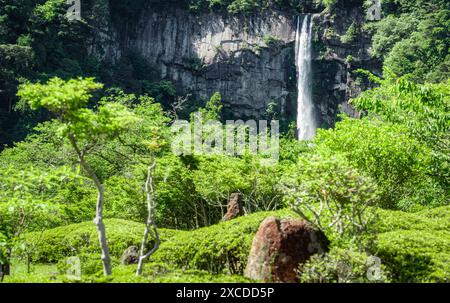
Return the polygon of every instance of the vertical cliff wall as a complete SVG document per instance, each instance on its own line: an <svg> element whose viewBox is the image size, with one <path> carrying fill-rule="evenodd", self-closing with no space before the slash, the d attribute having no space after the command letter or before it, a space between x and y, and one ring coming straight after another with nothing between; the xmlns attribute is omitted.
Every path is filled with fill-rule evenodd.
<svg viewBox="0 0 450 303"><path fill-rule="evenodd" d="M284 121L295 120L297 95L295 61L295 36L297 24L297 13L274 11L253 14L249 16L235 16L209 12L194 15L185 10L175 9L164 11L154 11L148 9L136 15L135 19L120 23L110 17L97 21L98 34L89 42L91 51L104 59L117 60L126 52L136 52L143 56L157 72L160 79L170 80L175 84L179 94L191 93L198 98L208 99L214 92L220 92L223 97L226 118L266 118L275 113ZM314 14L313 91L313 99L318 117L319 126L330 126L334 122L339 106L343 105L344 110L351 112L351 108L345 105L348 99L358 93L359 87L353 79L352 70L361 67L374 67L367 52L370 45L370 38L359 28L356 37L350 41L341 42L340 35L344 35L352 24L359 26L364 22L364 11L360 2L355 0L353 4L338 8L338 14L326 13ZM106 5L103 9L108 12Z"/></svg>
<svg viewBox="0 0 450 303"><path fill-rule="evenodd" d="M318 114L319 126L325 127L333 125L339 110L352 115L358 115L347 102L361 93L362 90L368 88L369 83L366 83L364 77L357 73L358 68L368 70L381 76L381 63L370 56L371 36L364 26L367 22L367 10L361 0L349 0L347 1L339 1L333 9L332 13L327 10L315 16L314 39L313 86L313 98Z"/></svg>

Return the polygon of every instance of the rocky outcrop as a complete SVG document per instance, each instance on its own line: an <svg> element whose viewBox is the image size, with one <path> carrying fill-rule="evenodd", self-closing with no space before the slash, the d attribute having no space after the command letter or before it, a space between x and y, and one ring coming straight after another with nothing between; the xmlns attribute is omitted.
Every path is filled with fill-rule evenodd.
<svg viewBox="0 0 450 303"><path fill-rule="evenodd" d="M242 199L242 194L238 193L232 193L230 196L227 208L227 212L224 217L222 221L228 221L236 218L242 215L243 214Z"/></svg>
<svg viewBox="0 0 450 303"><path fill-rule="evenodd" d="M318 116L319 126L333 126L339 109L353 116L358 115L347 102L351 99L359 95L362 90L368 88L369 83L364 82L364 77L359 77L355 71L359 69L365 69L381 75L381 63L370 56L371 38L368 32L363 27L368 21L366 20L367 12L363 5L364 0L350 0L348 1L339 1L333 9L333 13L326 11L315 16L314 36L313 83L313 98Z"/></svg>
<svg viewBox="0 0 450 303"><path fill-rule="evenodd" d="M311 227L306 221L293 219L285 220L279 220L274 217L270 217L263 221L263 222L254 238L245 273L245 277L265 282L276 282L293 283L298 281L298 275L297 271L300 264L304 263L311 255L326 251L327 247L327 241L324 235Z"/></svg>
<svg viewBox="0 0 450 303"><path fill-rule="evenodd" d="M192 94L195 98L207 100L216 92L221 92L225 119L262 119L272 117L268 111L275 111L276 116L286 121L296 120L297 96L294 44L298 15L292 12L268 11L245 16L214 12L208 12L193 14L186 10L176 8L168 10L143 9L135 17L121 23L113 18L108 22L106 17L92 21L98 23L96 35L87 43L91 52L104 60L116 61L126 53L137 53L144 57L156 72L159 79L172 81L180 94ZM370 37L362 28L366 14L362 0L339 1L332 13L325 11L314 16L314 28L313 97L320 126L333 126L339 106L352 113L351 107L347 106L348 99L358 94L362 86L353 71L360 67L377 72L379 65L369 57ZM349 40L342 40L354 22L356 29L356 36ZM96 9L103 11L105 15L108 8L107 4Z"/></svg>
<svg viewBox="0 0 450 303"><path fill-rule="evenodd" d="M120 261L122 265L124 265L137 264L139 260L139 248L136 246L131 246L125 250L121 257Z"/></svg>
<svg viewBox="0 0 450 303"><path fill-rule="evenodd" d="M294 46L296 23L295 16L290 13L273 12L256 14L252 16L233 16L213 12L194 14L182 9L172 9L168 11L157 11L149 10L140 13L138 18L130 23L115 23L115 19L106 24L104 18L91 21L98 23L98 31L88 43L90 52L104 60L116 62L126 53L137 53L147 60L149 65L159 74L159 79L169 80L175 84L179 94L192 94L197 98L207 100L216 92L220 92L224 103L224 113L226 118L241 119L266 117L269 105L277 104L277 111L287 118L289 112L295 117L295 105L296 87L295 83ZM100 9L106 12L107 6Z"/></svg>

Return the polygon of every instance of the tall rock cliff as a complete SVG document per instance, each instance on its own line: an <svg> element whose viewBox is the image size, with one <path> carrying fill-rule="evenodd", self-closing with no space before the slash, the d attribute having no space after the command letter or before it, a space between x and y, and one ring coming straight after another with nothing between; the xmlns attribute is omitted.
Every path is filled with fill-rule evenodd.
<svg viewBox="0 0 450 303"><path fill-rule="evenodd" d="M208 99L214 92L220 92L223 98L225 118L245 119L252 118L261 119L276 116L285 121L294 120L296 115L296 99L295 38L298 14L291 11L271 11L256 13L249 15L231 15L223 13L207 12L194 14L184 9L159 10L145 9L124 21L118 22L111 13L107 4L105 4L102 18L93 21L98 32L89 42L91 51L104 59L116 61L125 53L134 52L140 54L157 72L159 78L172 81L180 94L192 93L196 98ZM343 105L344 110L352 112L346 102L359 91L358 83L354 81L352 70L359 68L377 69L377 64L373 62L368 54L370 39L360 27L366 17L361 0L354 0L339 8L333 14L328 12L314 12L314 37L313 88L314 100L320 126L329 126L334 123L339 106ZM349 27L356 27L356 35L347 40L339 38L348 31Z"/></svg>

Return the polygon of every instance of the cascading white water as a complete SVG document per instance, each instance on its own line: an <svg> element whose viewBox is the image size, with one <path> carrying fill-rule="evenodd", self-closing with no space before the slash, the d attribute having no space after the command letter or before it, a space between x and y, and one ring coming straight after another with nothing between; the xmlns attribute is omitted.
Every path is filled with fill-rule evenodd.
<svg viewBox="0 0 450 303"><path fill-rule="evenodd" d="M310 80L311 72L311 47L312 25L313 23L310 16L306 15L303 19L302 25L299 16L298 21L296 35L296 58L298 95L297 104L297 127L299 140L307 140L312 139L315 135L317 126L316 125L314 110L314 106L312 100L312 93Z"/></svg>

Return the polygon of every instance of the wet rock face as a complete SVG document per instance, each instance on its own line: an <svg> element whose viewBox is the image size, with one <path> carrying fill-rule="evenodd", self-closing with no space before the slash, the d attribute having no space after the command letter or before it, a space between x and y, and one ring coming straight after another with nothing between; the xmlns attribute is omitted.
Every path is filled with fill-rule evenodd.
<svg viewBox="0 0 450 303"><path fill-rule="evenodd" d="M239 193L234 193L230 195L230 197L227 208L227 212L224 217L222 221L228 221L236 218L242 215L243 214L242 199L242 195Z"/></svg>
<svg viewBox="0 0 450 303"><path fill-rule="evenodd" d="M299 265L305 262L314 254L326 251L328 242L323 234L315 230L305 220L280 220L273 217L269 217L263 222L254 238L245 273L245 277L265 282L272 282L293 283L298 282L298 272Z"/></svg>
<svg viewBox="0 0 450 303"><path fill-rule="evenodd" d="M91 51L103 59L115 61L128 52L136 52L141 55L156 69L160 79L172 81L180 94L192 93L196 98L207 100L216 92L220 92L223 98L225 119L269 119L268 108L275 108L277 116L286 121L296 120L297 94L295 60L295 40L298 16L292 12L272 11L260 13L249 16L235 16L216 13L203 13L194 15L185 10L175 9L166 11L143 10L132 24L122 24L118 27L113 20L108 21L104 17L97 34L89 43ZM348 99L358 94L360 90L352 71L358 68L374 69L377 65L369 56L370 36L359 30L366 14L362 7L362 0L352 0L340 7L332 15L328 13L316 14L314 18L313 63L313 95L319 126L333 126L340 104L351 113L351 108L345 105ZM358 34L355 40L343 43L340 38L354 21L358 26ZM347 62L350 55L353 62Z"/></svg>
<svg viewBox="0 0 450 303"><path fill-rule="evenodd" d="M141 55L158 71L160 79L172 81L180 94L192 93L195 97L207 100L216 92L220 92L223 97L225 118L236 119L262 119L267 117L267 108L275 104L279 115L283 117L295 117L296 99L296 79L294 42L296 29L296 16L289 13L274 12L264 13L252 16L228 16L217 13L206 13L194 15L185 10L175 9L168 12L143 12L135 24L123 25L119 28L111 22L108 26L102 23L102 29L91 42L90 51L105 60L118 61L126 52L136 52Z"/></svg>

